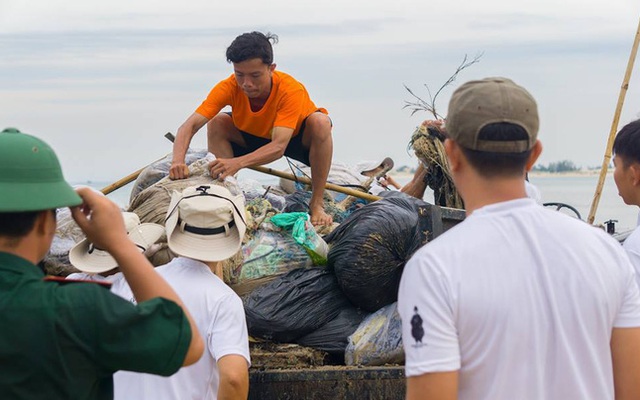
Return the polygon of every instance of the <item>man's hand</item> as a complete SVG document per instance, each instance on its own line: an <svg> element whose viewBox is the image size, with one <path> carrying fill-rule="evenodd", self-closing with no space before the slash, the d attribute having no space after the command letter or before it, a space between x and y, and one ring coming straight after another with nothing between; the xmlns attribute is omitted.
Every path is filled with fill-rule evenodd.
<svg viewBox="0 0 640 400"><path fill-rule="evenodd" d="M189 177L189 170L187 165L183 162L181 163L172 163L172 164L169 171L169 177L172 179L184 179Z"/></svg>
<svg viewBox="0 0 640 400"><path fill-rule="evenodd" d="M229 176L234 176L239 170L243 168L241 162L236 158L230 158L226 159L217 159L213 161L209 164L209 169L211 177L215 179L223 180Z"/></svg>
<svg viewBox="0 0 640 400"><path fill-rule="evenodd" d="M83 204L77 207L70 208L73 218L86 235L89 241L99 248L110 252L129 242L123 220L121 211L118 206L101 193L87 187L77 189L77 192L83 200Z"/></svg>

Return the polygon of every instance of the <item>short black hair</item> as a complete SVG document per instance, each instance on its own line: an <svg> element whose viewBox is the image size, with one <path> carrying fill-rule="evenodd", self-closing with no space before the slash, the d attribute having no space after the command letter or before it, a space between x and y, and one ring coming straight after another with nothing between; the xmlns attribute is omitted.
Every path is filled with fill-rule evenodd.
<svg viewBox="0 0 640 400"><path fill-rule="evenodd" d="M638 119L625 125L616 135L613 146L613 153L623 161L623 165L626 167L633 162L640 163L640 119Z"/></svg>
<svg viewBox="0 0 640 400"><path fill-rule="evenodd" d="M478 172L482 176L486 178L501 177L513 177L524 173L527 162L531 153L531 149L517 153L491 152L473 150L460 146L463 153L470 163ZM496 141L502 141L525 140L530 138L527 132L521 126L511 123L501 122L486 125L480 130L478 138L483 140Z"/></svg>
<svg viewBox="0 0 640 400"><path fill-rule="evenodd" d="M0 236L17 239L27 235L33 228L38 215L43 211L31 211L29 212L0 212Z"/></svg>
<svg viewBox="0 0 640 400"><path fill-rule="evenodd" d="M270 33L264 34L260 32L254 31L249 33L245 33L237 37L226 50L226 57L228 62L233 63L237 63L252 59L259 58L264 64L271 65L273 62L273 54L272 41L275 45L278 41L278 36Z"/></svg>

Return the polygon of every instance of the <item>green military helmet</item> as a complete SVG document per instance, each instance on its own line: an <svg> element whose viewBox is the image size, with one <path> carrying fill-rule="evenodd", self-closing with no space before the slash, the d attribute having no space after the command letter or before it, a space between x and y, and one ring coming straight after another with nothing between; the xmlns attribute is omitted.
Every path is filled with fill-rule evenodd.
<svg viewBox="0 0 640 400"><path fill-rule="evenodd" d="M8 128L0 132L0 212L21 212L45 210L68 206L76 206L82 203L81 198L64 179L59 161L51 147L41 140L33 136L25 134L14 128Z"/></svg>

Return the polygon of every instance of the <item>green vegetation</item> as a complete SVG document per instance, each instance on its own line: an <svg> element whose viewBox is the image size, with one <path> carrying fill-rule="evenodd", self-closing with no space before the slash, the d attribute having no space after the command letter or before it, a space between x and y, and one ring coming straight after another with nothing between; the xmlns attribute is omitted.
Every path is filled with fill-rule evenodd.
<svg viewBox="0 0 640 400"><path fill-rule="evenodd" d="M581 169L575 165L576 164L569 160L561 160L563 161L551 162L546 166L539 164L536 165L531 169L536 172L549 172L553 173L566 172L577 171Z"/></svg>

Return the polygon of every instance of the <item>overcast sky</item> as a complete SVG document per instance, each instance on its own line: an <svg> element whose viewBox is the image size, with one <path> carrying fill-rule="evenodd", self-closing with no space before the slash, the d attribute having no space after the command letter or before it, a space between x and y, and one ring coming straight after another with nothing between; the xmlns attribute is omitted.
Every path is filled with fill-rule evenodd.
<svg viewBox="0 0 640 400"><path fill-rule="evenodd" d="M583 167L600 165L640 15L640 3L636 0L542 0L428 1L330 0L319 3L286 0L213 2L209 0L109 0L0 0L0 127L13 126L44 139L56 149L68 180L116 180L172 151L163 134L174 131L193 112L216 82L233 72L224 55L227 46L240 33L255 30L276 32L281 40L274 48L276 66L304 83L316 104L328 109L334 122L334 160L351 163L390 156L400 165L416 165L416 159L406 148L415 127L429 114L412 114L403 107L405 100L412 100L403 83L426 98L425 84L435 92L465 57L482 53L481 61L462 72L452 86L444 90L436 103L437 109L444 114L453 89L467 80L492 76L507 76L528 89L538 101L541 118L542 164L568 159ZM640 68L635 66L619 126L640 117ZM194 139L193 147L206 148L206 135L203 129Z"/></svg>

